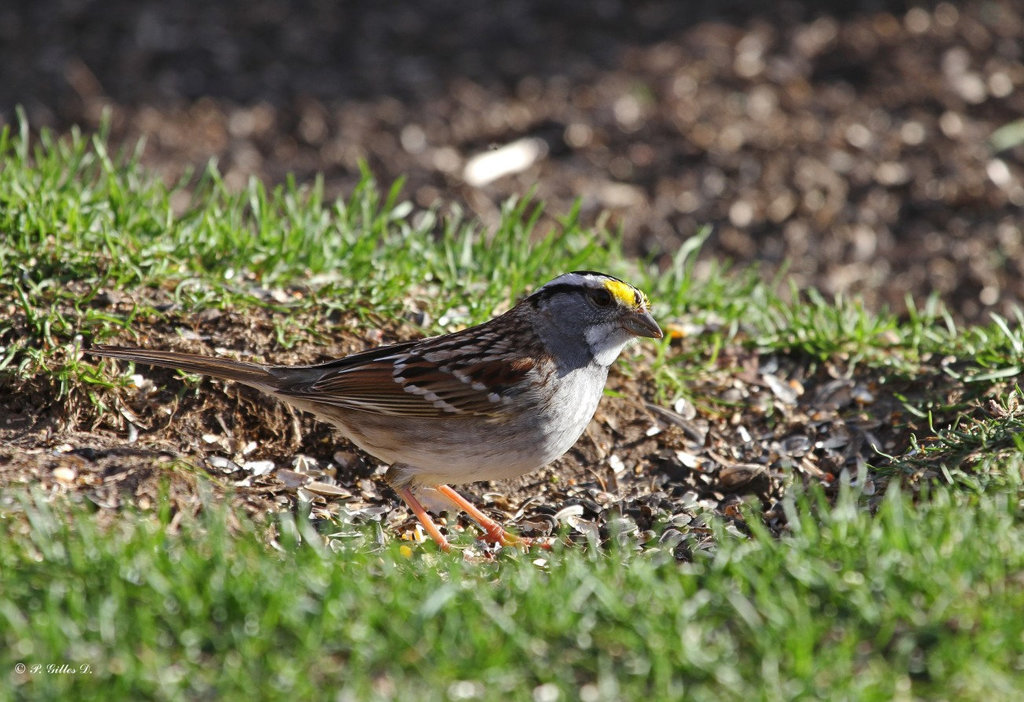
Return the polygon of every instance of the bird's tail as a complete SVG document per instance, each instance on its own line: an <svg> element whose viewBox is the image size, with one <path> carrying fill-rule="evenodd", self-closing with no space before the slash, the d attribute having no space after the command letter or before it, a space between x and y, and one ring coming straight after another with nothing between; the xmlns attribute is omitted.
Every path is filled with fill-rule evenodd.
<svg viewBox="0 0 1024 702"><path fill-rule="evenodd" d="M127 360L149 365L170 368L236 382L263 389L274 389L280 381L269 372L267 366L227 359L179 352L155 350L140 348L96 345L85 352L97 356Z"/></svg>

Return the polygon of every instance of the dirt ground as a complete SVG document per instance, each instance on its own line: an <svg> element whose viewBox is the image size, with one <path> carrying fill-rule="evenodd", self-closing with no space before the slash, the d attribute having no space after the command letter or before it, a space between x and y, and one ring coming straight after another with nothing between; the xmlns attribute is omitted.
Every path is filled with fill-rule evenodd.
<svg viewBox="0 0 1024 702"><path fill-rule="evenodd" d="M115 143L147 138L144 161L171 180L214 157L233 188L252 175L275 184L293 172L300 183L322 173L328 194L344 195L353 187L363 159L382 183L406 176L405 195L421 206L451 202L492 223L504 198L533 191L556 219L580 197L584 222L622 228L627 252L663 262L704 223L715 227L701 258L757 264L768 277L784 266L800 287L860 294L870 308L903 309L908 294L920 303L935 292L961 321L979 322L1024 302L1024 124L1024 5L1014 0L953 3L870 0L847 2L724 2L533 0L481 5L433 0L329 3L274 0L170 3L12 0L0 6L0 120L11 122L20 103L35 127L94 129L109 109ZM703 509L733 515L740 500L757 500L769 513L792 476L833 484L836 474L878 459L873 447L899 446L909 429L878 378L847 378L843 367L814 366L783 358L732 358L747 374L708 378L695 396L731 398L738 413L709 400L708 406L652 409L643 375L612 377L631 401L607 398L585 439L557 465L497 494L475 485L477 499L543 530L570 520L577 535L621 512L641 530L666 517L690 526ZM74 409L25 404L26 395L3 398L8 417L0 432L0 482L39 481L57 490L86 486L97 505L156 496L167 465L199 464L226 485L242 484L256 512L305 493L324 509L349 509L359 518L406 519L372 476L379 469L332 440L326 428L259 401L250 392L208 383L186 389L168 373L153 371L154 388L124 394L116 413L83 426ZM281 363L266 320L204 320L200 335L231 334ZM343 339L335 349L299 349L295 360L309 361L367 346L367 340ZM193 497L188 470L178 470L182 504ZM487 154L520 159L507 176ZM173 344L178 335L154 328L151 342ZM249 466L257 460L273 460L276 478ZM201 465L207 455L231 456L227 465ZM145 428L126 446L130 424Z"/></svg>

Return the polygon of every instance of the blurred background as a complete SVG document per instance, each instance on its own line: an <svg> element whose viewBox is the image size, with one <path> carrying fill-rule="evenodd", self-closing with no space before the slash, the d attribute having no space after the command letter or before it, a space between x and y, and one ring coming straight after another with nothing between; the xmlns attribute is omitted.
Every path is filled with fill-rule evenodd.
<svg viewBox="0 0 1024 702"><path fill-rule="evenodd" d="M144 161L170 181L215 157L229 186L239 188L253 175L273 185L292 173L303 183L322 172L328 196L345 195L358 180L361 159L384 185L404 175L406 197L423 206L456 204L491 224L503 199L534 191L554 221L581 199L583 220L623 229L627 252L663 262L704 223L714 227L702 257L758 263L767 277L784 265L801 286L862 295L870 307L902 310L908 294L920 303L936 291L962 321L984 321L991 310L1004 314L1024 301L1024 2L1012 0L966 2L681 0L514 0L486 3L433 0L355 1L211 0L6 0L0 9L0 122L13 123L16 104L24 107L34 128L95 130L108 109L117 145L146 138Z"/></svg>

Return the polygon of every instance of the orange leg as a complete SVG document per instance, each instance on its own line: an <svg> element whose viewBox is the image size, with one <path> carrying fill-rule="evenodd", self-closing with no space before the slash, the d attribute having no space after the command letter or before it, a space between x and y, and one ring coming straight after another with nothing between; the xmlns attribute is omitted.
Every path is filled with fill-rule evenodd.
<svg viewBox="0 0 1024 702"><path fill-rule="evenodd" d="M444 551L450 551L451 547L448 541L440 532L438 528L430 518L420 501L416 498L408 487L395 488L396 493L404 500L438 546Z"/></svg>
<svg viewBox="0 0 1024 702"><path fill-rule="evenodd" d="M433 487L441 494L462 510L483 528L485 532L484 541L491 543L497 543L503 546L515 546L525 548L529 548L533 540L517 536L506 531L495 521L487 516L449 486L441 484ZM542 543L541 547L550 549L550 546Z"/></svg>

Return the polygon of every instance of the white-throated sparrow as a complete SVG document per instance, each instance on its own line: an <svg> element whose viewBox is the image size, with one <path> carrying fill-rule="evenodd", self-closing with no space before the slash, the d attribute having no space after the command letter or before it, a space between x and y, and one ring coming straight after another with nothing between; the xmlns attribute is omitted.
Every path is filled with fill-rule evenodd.
<svg viewBox="0 0 1024 702"><path fill-rule="evenodd" d="M504 544L523 543L446 485L519 476L541 467L565 453L578 439L596 411L610 367L628 341L638 337L662 338L662 332L650 313L645 294L613 276L580 270L555 278L505 313L482 324L450 334L409 341L310 366L271 366L177 352L97 345L87 352L99 356L117 358L235 381L256 388L337 426L356 446L391 466L385 477L442 549L451 548L416 496L417 490L431 487L480 524L488 540Z"/></svg>

